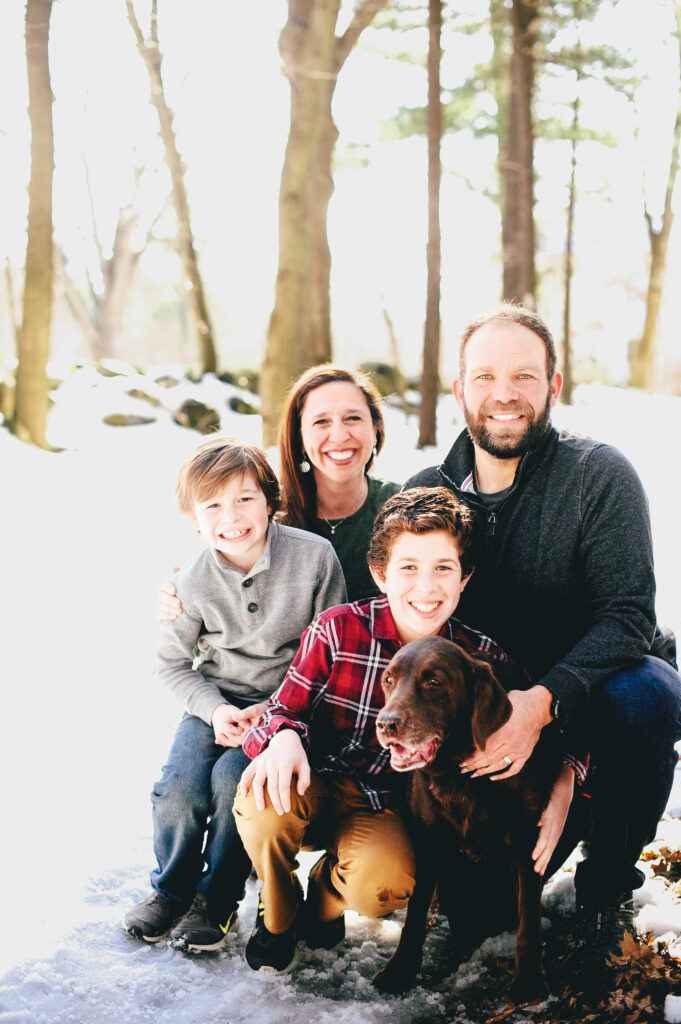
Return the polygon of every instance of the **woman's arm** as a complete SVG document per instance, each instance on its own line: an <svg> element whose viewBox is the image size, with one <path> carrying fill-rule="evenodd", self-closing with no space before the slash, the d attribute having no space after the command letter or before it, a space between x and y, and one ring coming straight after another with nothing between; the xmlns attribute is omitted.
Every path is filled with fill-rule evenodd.
<svg viewBox="0 0 681 1024"><path fill-rule="evenodd" d="M553 787L549 801L539 821L540 834L532 854L535 865L535 871L541 875L545 872L555 848L562 833L574 792L575 773L570 764L563 764L558 777Z"/></svg>
<svg viewBox="0 0 681 1024"><path fill-rule="evenodd" d="M172 621L181 616L184 611L175 586L171 581L166 581L160 585L157 613L157 617L159 621ZM171 574L174 575L179 571L179 567L174 567Z"/></svg>

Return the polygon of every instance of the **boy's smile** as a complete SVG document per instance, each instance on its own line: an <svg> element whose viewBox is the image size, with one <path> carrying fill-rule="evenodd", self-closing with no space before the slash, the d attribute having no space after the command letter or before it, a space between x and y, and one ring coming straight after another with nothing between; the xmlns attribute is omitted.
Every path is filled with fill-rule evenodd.
<svg viewBox="0 0 681 1024"><path fill-rule="evenodd" d="M194 502L194 517L203 538L230 562L246 572L253 568L265 547L270 510L264 494L251 473L231 476L221 490L212 495L207 500Z"/></svg>
<svg viewBox="0 0 681 1024"><path fill-rule="evenodd" d="M393 543L384 578L373 574L379 588L388 598L390 608L400 639L405 643L418 638L437 634L456 608L467 578L462 579L458 547L453 537L443 531L433 531L423 534L401 533Z"/></svg>

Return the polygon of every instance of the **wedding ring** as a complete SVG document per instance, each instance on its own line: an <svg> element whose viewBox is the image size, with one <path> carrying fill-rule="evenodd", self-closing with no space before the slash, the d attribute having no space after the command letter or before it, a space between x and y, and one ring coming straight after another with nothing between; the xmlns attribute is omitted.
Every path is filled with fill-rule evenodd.
<svg viewBox="0 0 681 1024"><path fill-rule="evenodd" d="M507 755L505 755L503 759L505 764L509 767L512 765L512 759Z"/></svg>

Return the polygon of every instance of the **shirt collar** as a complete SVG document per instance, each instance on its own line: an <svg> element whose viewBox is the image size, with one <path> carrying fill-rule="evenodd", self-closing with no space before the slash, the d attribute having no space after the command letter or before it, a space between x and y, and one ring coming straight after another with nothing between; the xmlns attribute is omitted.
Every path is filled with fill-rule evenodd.
<svg viewBox="0 0 681 1024"><path fill-rule="evenodd" d="M370 601L371 619L371 634L373 639L394 641L400 646L404 645L398 633L389 605L387 597L381 596ZM457 623L453 615L443 625L438 635L452 640L452 623Z"/></svg>
<svg viewBox="0 0 681 1024"><path fill-rule="evenodd" d="M399 637L389 605L387 597L383 596L371 600L371 634L374 639L379 640L394 640L401 646L401 641Z"/></svg>

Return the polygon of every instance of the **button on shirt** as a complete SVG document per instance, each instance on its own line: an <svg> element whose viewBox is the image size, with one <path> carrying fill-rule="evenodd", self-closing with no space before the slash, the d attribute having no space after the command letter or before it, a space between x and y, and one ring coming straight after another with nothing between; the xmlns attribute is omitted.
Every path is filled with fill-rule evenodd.
<svg viewBox="0 0 681 1024"><path fill-rule="evenodd" d="M341 567L330 543L317 535L275 523L270 523L264 552L247 575L209 547L190 566L177 574L175 581L184 613L172 622L161 623L158 648L157 673L169 690L183 703L187 711L209 724L215 708L221 703L236 703L241 706L265 700L279 685L299 645L302 632L319 612L345 600L345 587Z"/></svg>

